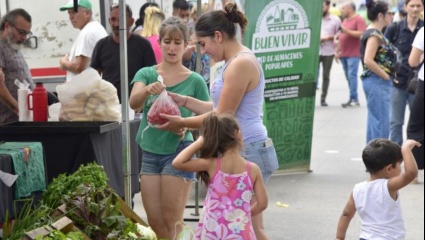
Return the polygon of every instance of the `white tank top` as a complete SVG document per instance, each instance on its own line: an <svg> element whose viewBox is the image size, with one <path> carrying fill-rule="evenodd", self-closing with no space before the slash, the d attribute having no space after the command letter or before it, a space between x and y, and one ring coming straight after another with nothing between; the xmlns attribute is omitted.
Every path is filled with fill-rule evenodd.
<svg viewBox="0 0 425 240"><path fill-rule="evenodd" d="M380 179L370 182L365 182L357 184L354 189L353 193L356 209L360 217L361 223L361 233L360 238L371 240L405 240L405 226L400 203L400 195L395 201L391 196L388 189L388 179Z"/></svg>

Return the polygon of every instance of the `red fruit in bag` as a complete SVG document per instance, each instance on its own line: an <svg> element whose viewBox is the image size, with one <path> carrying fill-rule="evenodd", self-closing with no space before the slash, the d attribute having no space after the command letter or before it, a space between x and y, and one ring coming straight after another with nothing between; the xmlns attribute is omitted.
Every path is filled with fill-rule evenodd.
<svg viewBox="0 0 425 240"><path fill-rule="evenodd" d="M164 90L155 101L152 106L147 115L147 119L149 124L155 126L159 126L163 125L168 122L168 120L164 118L163 118L159 115L164 114L174 116L181 116L181 113L178 106L168 94L167 91Z"/></svg>

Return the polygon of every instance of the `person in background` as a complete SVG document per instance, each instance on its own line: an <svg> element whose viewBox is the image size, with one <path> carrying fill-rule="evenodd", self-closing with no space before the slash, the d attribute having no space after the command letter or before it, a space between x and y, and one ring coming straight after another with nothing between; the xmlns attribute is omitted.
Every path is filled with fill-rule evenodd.
<svg viewBox="0 0 425 240"><path fill-rule="evenodd" d="M110 10L110 14L109 23L112 30L112 34L98 41L94 49L90 66L95 69L101 74L103 79L113 84L117 90L120 101L121 101L121 86L120 55L120 39L119 35L120 33L119 29L120 19L119 5L113 5ZM126 4L127 38L128 77L127 84L129 84L139 69L145 67L156 65L154 53L150 44L146 39L136 34L131 33L130 29L134 22L132 15L132 9Z"/></svg>
<svg viewBox="0 0 425 240"><path fill-rule="evenodd" d="M413 48L411 54L409 58L409 63L411 67L416 67L420 66L420 70L418 76L418 84L414 98L411 107L411 111L407 131L407 137L410 139L415 139L423 145L424 142L424 76L424 27L422 27L418 33L413 43ZM420 170L424 170L424 150L423 146L422 147L413 151L417 163ZM415 183L419 183L418 175L413 182Z"/></svg>
<svg viewBox="0 0 425 240"><path fill-rule="evenodd" d="M268 205L268 199L260 168L255 164L247 161L240 155L243 145L240 127L236 119L231 115L211 113L204 121L201 131L201 135L196 142L180 153L173 162L173 166L184 171L194 171L199 173L203 181L208 188L208 191L203 210L203 216L200 220L195 239L232 239L256 239L252 223L252 217L264 211ZM199 151L201 153L198 159L191 159ZM227 201L230 204L225 204L221 207L215 203L222 203ZM254 193L257 200L255 204L252 203ZM217 226L217 228L211 228L211 226ZM217 231L218 227L222 230ZM229 183L223 185L223 182Z"/></svg>
<svg viewBox="0 0 425 240"><path fill-rule="evenodd" d="M139 19L136 20L135 25L133 31L134 34L136 34L140 35L142 31L144 26L145 12L148 7L155 7L159 8L159 6L157 3L153 2L149 3L147 3L143 4L139 11Z"/></svg>
<svg viewBox="0 0 425 240"><path fill-rule="evenodd" d="M185 0L175 0L173 3L173 16L181 18L188 26L188 34L190 34L190 17L191 7L189 2ZM193 52L193 46L191 46L189 41L189 43L186 47L185 52L183 56L183 65L188 68L190 68L192 54Z"/></svg>
<svg viewBox="0 0 425 240"><path fill-rule="evenodd" d="M420 19L420 15L424 8L424 0L406 0L404 8L407 13L407 17L399 22L396 22L387 27L385 32L385 36L400 52L402 56L402 64L397 72L393 81L393 85L391 93L391 99L390 140L400 145L403 143L403 126L405 121L406 107L408 104L410 107L414 96L412 93L407 92L408 80L413 77L414 73L417 69L411 68L408 62L412 47L413 42L418 32L424 25L424 21Z"/></svg>
<svg viewBox="0 0 425 240"><path fill-rule="evenodd" d="M26 80L31 84L30 88L33 89L34 85L33 80L28 65L25 60L23 55L20 50L23 48L24 43L31 35L32 19L28 12L23 9L14 9L6 14L2 19L0 25L0 124L12 122L20 120L18 116L19 112L17 98L18 100L18 88L14 83L17 78L20 81Z"/></svg>
<svg viewBox="0 0 425 240"><path fill-rule="evenodd" d="M184 22L188 23L190 19L189 20L190 16L191 6L189 2L185 0L175 0L173 3L173 11L172 15L175 17L177 17L181 18Z"/></svg>
<svg viewBox="0 0 425 240"><path fill-rule="evenodd" d="M369 143L363 152L363 161L370 175L369 180L356 185L342 214L339 221L336 240L345 240L347 230L352 219L357 211L360 217L361 229L360 240L385 239L395 239L400 240L406 238L406 231L402 213L400 195L399 191L411 183L417 174L418 170L412 151L415 147L419 147L421 144L413 140L407 140L402 147L386 139L376 139ZM402 172L402 164L404 160L404 172Z"/></svg>
<svg viewBox="0 0 425 240"><path fill-rule="evenodd" d="M399 0L397 7L395 7L397 11L393 13L395 14L394 15L393 22L398 22L406 18L407 16L407 12L405 8L406 2L405 4L405 0Z"/></svg>
<svg viewBox="0 0 425 240"><path fill-rule="evenodd" d="M160 93L166 90L170 93L182 94L190 96L201 101L206 101L210 99L205 81L200 75L189 70L181 64L185 47L189 41L187 26L180 18L173 17L164 21L160 30L160 43L163 54L163 59L161 63L155 66L141 69L136 75L132 83L133 87L130 98L130 105L134 110L143 108L143 116L136 140L143 150L141 177L141 189L143 204L146 211L149 224L156 233L159 239L174 239L176 233L181 229L176 227L177 222L183 221L183 215L190 189L192 180L196 180L193 172L179 171L172 166L172 162L178 154L190 145L194 140L191 132L182 129L172 132L164 131L154 127L148 127L147 116L149 111ZM179 108L183 118L192 116L193 112L186 108ZM158 79L159 75L164 79L162 84Z"/></svg>
<svg viewBox="0 0 425 240"><path fill-rule="evenodd" d="M197 71L197 50L196 35L194 31L194 29L192 29L191 38L191 42L190 42L186 53L188 52L192 52L190 62L189 69L193 71ZM206 54L201 54L201 62L200 73L206 81L208 88L210 87L210 75L211 57ZM193 21L194 24L196 24L198 17L198 11L197 6L194 6L191 13L191 17ZM206 13L209 9L209 8L208 4L203 4L201 10L202 14Z"/></svg>
<svg viewBox="0 0 425 240"><path fill-rule="evenodd" d="M360 39L366 28L366 23L362 17L356 13L356 6L354 2L350 1L344 4L341 10L344 20L341 27L339 38L339 42L335 56L336 62L341 61L348 84L350 92L348 102L341 104L345 108L355 106L360 106L358 95L358 71L360 60Z"/></svg>
<svg viewBox="0 0 425 240"><path fill-rule="evenodd" d="M342 11L338 8L336 3L335 4L334 2L330 8L329 12L333 15L340 18L344 16L342 16Z"/></svg>
<svg viewBox="0 0 425 240"><path fill-rule="evenodd" d="M81 30L69 54L60 59L60 68L67 71L66 81L68 82L72 80L72 78L84 71L89 67L93 51L97 42L108 35L104 27L98 22L93 20L92 5L89 0L78 0L78 11L74 11L74 1L70 0L66 5L60 8L60 11L67 11L69 15L69 18L74 28Z"/></svg>
<svg viewBox="0 0 425 240"><path fill-rule="evenodd" d="M193 25L191 29L190 27L190 35L193 40L194 40L195 36L195 31L194 26L195 26L198 19L198 6L196 5L192 8L191 12L190 17L192 21ZM201 5L201 15L205 13L210 10L209 8L209 4L207 3L205 3Z"/></svg>
<svg viewBox="0 0 425 240"><path fill-rule="evenodd" d="M367 142L379 138L389 138L390 126L390 115L392 79L393 79L398 65L397 58L397 50L382 33L382 29L392 23L392 16L389 12L389 8L388 3L381 1L374 2L373 0L367 0L368 16L371 23L361 39L361 54L364 71L361 77L363 81L363 86L366 97L368 110L367 125L367 133L366 138Z"/></svg>
<svg viewBox="0 0 425 240"><path fill-rule="evenodd" d="M319 64L322 63L323 71L323 78L321 100L321 106L326 107L328 106L326 100L330 83L330 74L336 50L336 46L334 41L335 37L338 33L341 25L341 19L331 14L329 10L330 10L331 2L330 0L323 0L323 15L321 33L321 44L320 49Z"/></svg>
<svg viewBox="0 0 425 240"><path fill-rule="evenodd" d="M211 87L211 95L213 102L200 101L192 97L174 94L170 94L178 105L184 107L202 115L189 118L164 115L162 116L170 121L160 128L169 131L177 131L182 128L197 129L201 127L204 120L212 111L218 113L230 113L235 115L239 122L243 138L244 148L241 155L249 161L258 165L262 171L264 182L267 183L274 171L278 169L279 165L275 148L272 140L268 137L268 133L262 119L264 98L265 80L264 72L257 57L236 38L237 24L244 30L249 23L244 14L240 11L235 3L227 3L224 10L208 11L198 20L195 28L197 40L201 47L202 53L210 55L213 60L217 62L226 61L224 65ZM264 225L263 214L261 213L252 218L257 240L268 239Z"/></svg>
<svg viewBox="0 0 425 240"><path fill-rule="evenodd" d="M162 23L165 19L165 14L157 7L148 7L145 11L145 19L144 21L145 25L141 33L141 36L144 37L149 40L151 44L154 51L155 56L157 64L161 63L162 59L162 53L161 48L159 42L159 30Z"/></svg>

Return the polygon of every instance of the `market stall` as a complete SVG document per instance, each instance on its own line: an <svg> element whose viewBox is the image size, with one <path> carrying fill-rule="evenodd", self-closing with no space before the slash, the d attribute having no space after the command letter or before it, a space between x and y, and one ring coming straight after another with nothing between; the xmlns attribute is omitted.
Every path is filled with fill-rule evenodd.
<svg viewBox="0 0 425 240"><path fill-rule="evenodd" d="M38 142L2 142L0 145L0 170L2 173L0 184L0 194L1 198L0 205L0 223L4 222L6 218L6 213L8 212L10 218L15 218L15 210L15 204L18 212L22 207L24 201L14 201L29 198L33 198L36 202L40 197L42 192L46 190L45 159L44 157L42 144ZM17 175L20 177L14 178L13 176ZM7 186L6 184L12 185L12 187Z"/></svg>
<svg viewBox="0 0 425 240"><path fill-rule="evenodd" d="M141 239L152 240L156 239L155 235L143 220L127 206L123 200L107 184L107 177L104 168L95 163L91 163L80 167L75 173L69 175L63 174L50 183L43 195L41 201L33 206L27 204L13 221L6 220L3 227L3 239L41 240L64 239L82 240L99 239Z"/></svg>
<svg viewBox="0 0 425 240"><path fill-rule="evenodd" d="M0 141L30 141L41 142L44 148L46 161L46 171L48 183L61 174L66 173L70 174L74 172L82 165L92 162L96 162L104 167L106 173L109 179L108 184L122 197L124 197L124 177L121 159L122 130L121 125L117 122L48 122L44 123L28 122L17 122L9 124L0 125ZM139 129L140 121L136 120L131 122L130 126L131 150L131 163L132 169L131 176L132 188L131 192L133 195L139 192L139 185L138 172L140 168L139 160L142 153L141 149L134 140Z"/></svg>

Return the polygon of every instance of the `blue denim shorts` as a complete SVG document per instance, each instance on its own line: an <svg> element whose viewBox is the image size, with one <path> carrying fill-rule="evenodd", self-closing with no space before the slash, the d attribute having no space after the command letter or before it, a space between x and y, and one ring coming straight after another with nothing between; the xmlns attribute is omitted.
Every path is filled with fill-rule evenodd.
<svg viewBox="0 0 425 240"><path fill-rule="evenodd" d="M176 158L179 153L189 146L193 142L181 142L178 147L175 154L169 155L160 155L144 151L143 152L142 162L142 166L140 175L167 175L171 176L180 177L187 180L194 181L195 179L195 173L191 172L186 172L175 169L172 165L173 160Z"/></svg>
<svg viewBox="0 0 425 240"><path fill-rule="evenodd" d="M241 153L242 156L249 161L254 163L258 165L261 169L264 181L266 183L268 182L271 176L279 167L278 159L275 148L273 144L266 146L266 141L258 141L260 142L248 143L244 143L244 149Z"/></svg>

